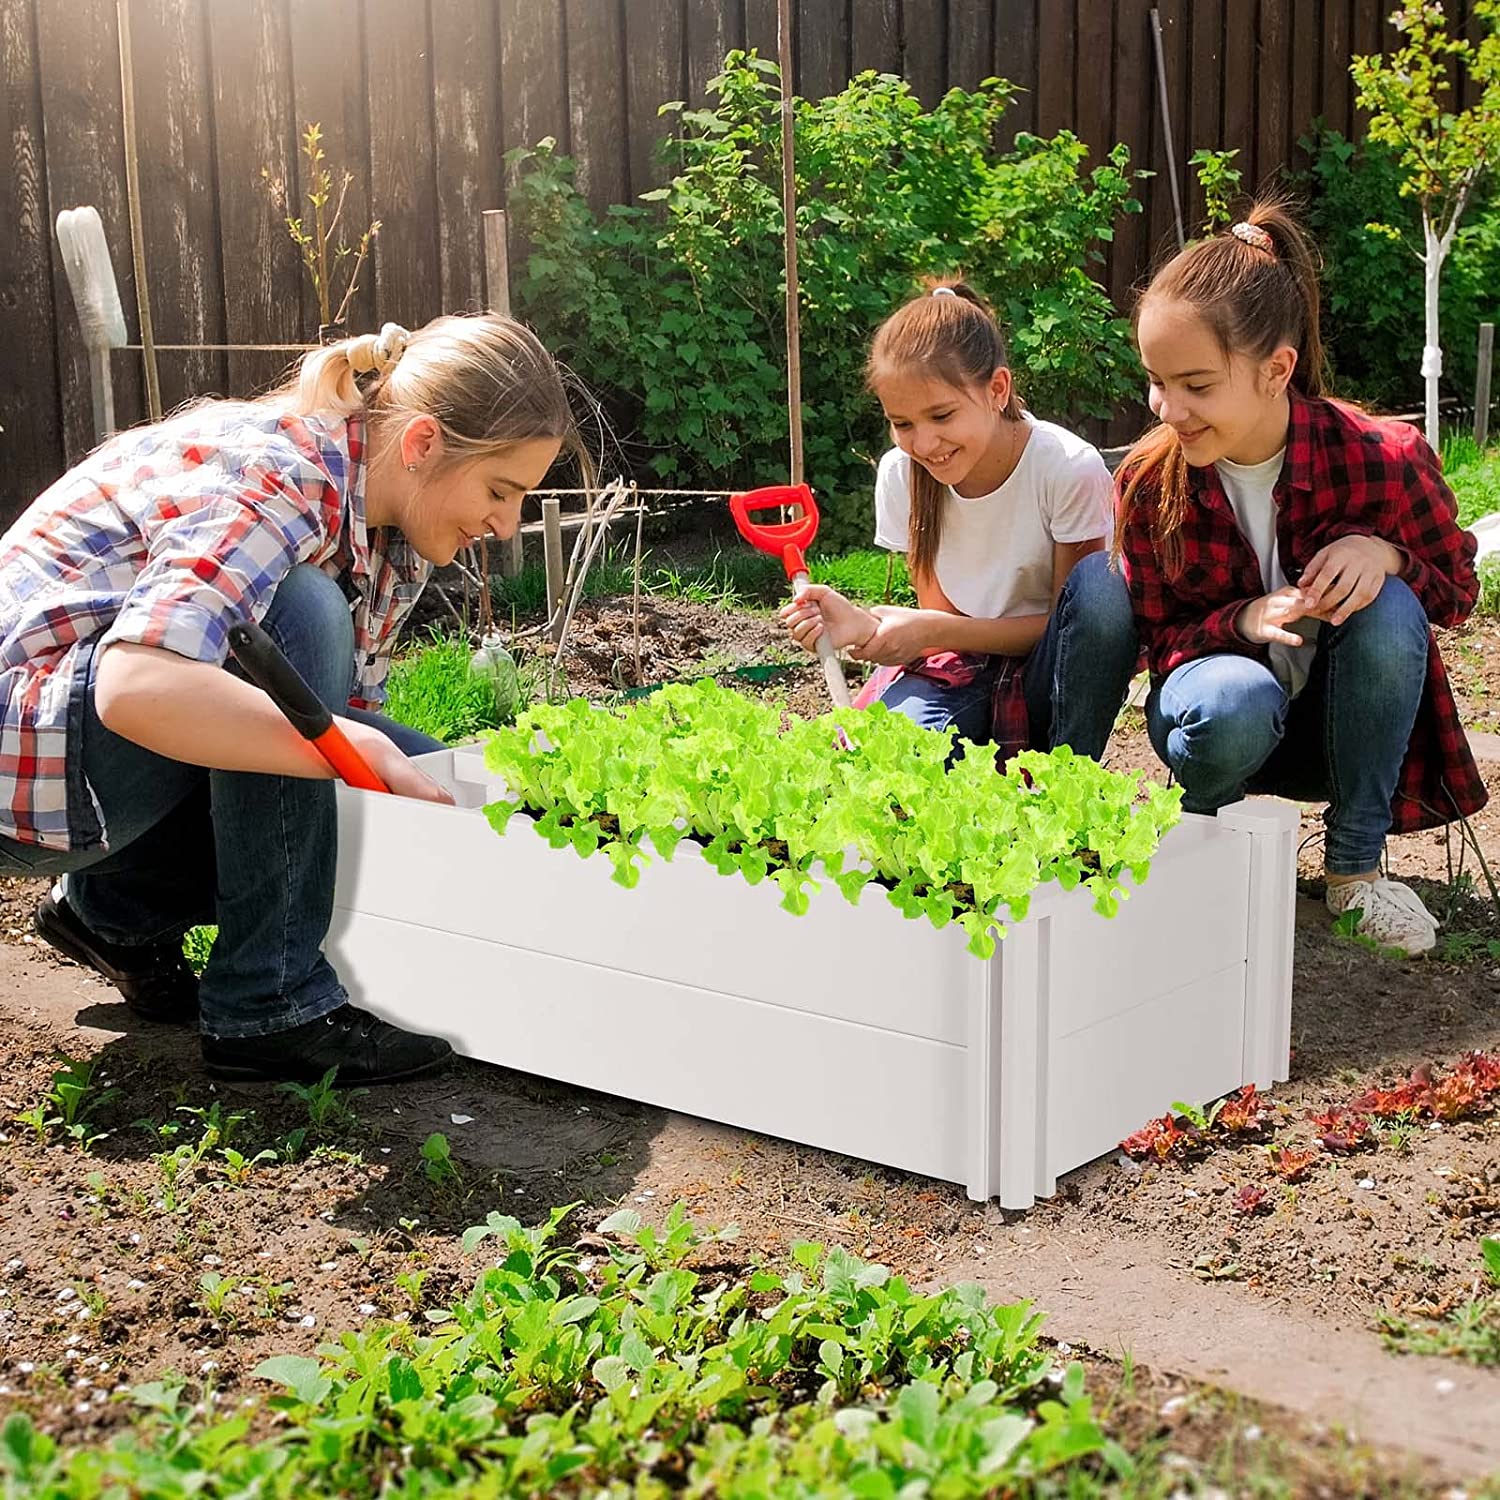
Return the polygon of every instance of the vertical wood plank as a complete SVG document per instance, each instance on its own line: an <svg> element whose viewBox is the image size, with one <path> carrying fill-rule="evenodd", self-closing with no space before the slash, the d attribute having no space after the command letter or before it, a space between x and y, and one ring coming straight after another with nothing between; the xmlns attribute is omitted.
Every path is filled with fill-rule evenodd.
<svg viewBox="0 0 1500 1500"><path fill-rule="evenodd" d="M301 260L282 222L285 211L269 199L262 171L293 197L297 186L287 13L279 0L249 0L243 4L209 7L223 264L226 337L233 343L297 342L313 331L300 325ZM230 393L247 394L266 385L289 363L287 355L235 353L227 358Z"/></svg>
<svg viewBox="0 0 1500 1500"><path fill-rule="evenodd" d="M617 0L566 0L568 106L573 156L577 165L577 185L596 212L602 212L609 204L626 202L630 193L627 114L626 116L623 19Z"/></svg>
<svg viewBox="0 0 1500 1500"><path fill-rule="evenodd" d="M1258 185L1269 183L1288 158L1290 63L1289 30L1289 0L1261 0L1258 31L1257 106L1258 125L1254 182Z"/></svg>
<svg viewBox="0 0 1500 1500"><path fill-rule="evenodd" d="M1077 91L1074 129L1090 150L1090 166L1098 166L1114 143L1112 124L1112 102L1108 63L1113 56L1115 19L1113 6L1106 0L1079 0L1077 11L1077 54L1080 61L1080 82Z"/></svg>
<svg viewBox="0 0 1500 1500"><path fill-rule="evenodd" d="M114 0L76 0L66 8L44 3L35 8L49 222L62 209L90 204L101 216L129 332L138 339L130 234L125 198L121 100L116 13ZM48 229L65 459L71 464L93 445L93 416L86 357L71 296L50 223ZM117 426L131 425L145 413L139 357L118 353L112 363Z"/></svg>
<svg viewBox="0 0 1500 1500"><path fill-rule="evenodd" d="M1151 181L1151 194L1147 211L1153 247L1158 255L1171 254L1177 247L1175 215L1164 124L1171 129L1179 193L1186 179L1188 92L1187 12L1190 0L1157 0L1162 30L1162 47L1171 119L1164 123L1160 116L1160 95L1153 48L1149 80L1157 119L1152 134L1152 170L1157 174ZM1184 217L1187 201L1184 195Z"/></svg>
<svg viewBox="0 0 1500 1500"><path fill-rule="evenodd" d="M1037 129L1038 49L1037 0L996 0L994 74L1015 84L1019 90L1002 123L1001 141L1006 148L1012 145L1016 134Z"/></svg>
<svg viewBox="0 0 1500 1500"><path fill-rule="evenodd" d="M11 170L0 182L0 213L11 230L0 238L0 335L9 357L0 362L0 451L4 456L5 483L0 489L0 525L7 526L64 468L56 353L53 336L52 233L47 191L35 21L32 0L0 0L0 128L11 147Z"/></svg>
<svg viewBox="0 0 1500 1500"><path fill-rule="evenodd" d="M901 0L851 0L851 63L854 74L867 70L896 74L901 72Z"/></svg>
<svg viewBox="0 0 1500 1500"><path fill-rule="evenodd" d="M849 78L849 19L846 0L793 0L794 28L799 94L814 102L840 91Z"/></svg>
<svg viewBox="0 0 1500 1500"><path fill-rule="evenodd" d="M983 79L994 75L993 61L995 24L993 0L949 0L947 63L947 85L973 91ZM1104 9L1108 10L1108 0L1104 0Z"/></svg>
<svg viewBox="0 0 1500 1500"><path fill-rule="evenodd" d="M497 20L490 0L438 0L431 10L435 191L442 306L443 311L479 311L486 305L483 213L501 202L503 166L499 122L499 64Z"/></svg>
<svg viewBox="0 0 1500 1500"><path fill-rule="evenodd" d="M1150 94L1140 81L1151 76L1149 20L1150 0L1117 0L1111 63L1114 77L1112 135L1130 147L1133 167L1148 167L1151 159L1151 134L1154 118ZM1117 309L1127 314L1133 305L1135 283L1150 265L1149 222L1144 212L1126 216L1117 227L1110 268L1110 293ZM1145 203L1150 180L1136 184L1136 196Z"/></svg>
<svg viewBox="0 0 1500 1500"><path fill-rule="evenodd" d="M1319 112L1329 126L1348 137L1352 127L1351 102L1352 95L1349 71L1351 52L1351 0L1323 0L1322 15L1323 38L1321 86Z"/></svg>
<svg viewBox="0 0 1500 1500"><path fill-rule="evenodd" d="M360 236L380 211L371 201L370 166L370 111L365 78L365 57L361 0L289 0L288 20L292 65L293 127L298 134L313 122L321 125L328 164L337 184L346 170L352 175L342 216L346 243L357 247ZM346 318L352 333L376 329L375 274L373 259L366 259ZM304 274L298 280L302 308L301 330L308 339L315 337L320 314L310 279ZM295 196L304 212L308 182L306 164L299 152L296 158ZM342 298L348 262L338 276L333 312Z"/></svg>
<svg viewBox="0 0 1500 1500"><path fill-rule="evenodd" d="M1192 85L1188 102L1188 141L1191 151L1201 148L1218 150L1222 137L1222 55L1224 36L1223 0L1197 0L1192 12L1190 46ZM1196 173L1185 168L1186 211L1191 231L1202 225L1205 213L1203 194L1197 184ZM1234 165L1245 171L1244 160L1236 159Z"/></svg>
<svg viewBox="0 0 1500 1500"><path fill-rule="evenodd" d="M902 0L902 40L903 50L902 73L929 110L938 102L945 90L947 74L947 0Z"/></svg>
<svg viewBox="0 0 1500 1500"><path fill-rule="evenodd" d="M154 336L161 343L224 343L223 285L212 144L207 21L202 9L190 0L139 0L131 7L133 64L144 239L148 247ZM168 412L186 400L225 390L228 364L220 353L162 353L159 360L163 406Z"/></svg>
<svg viewBox="0 0 1500 1500"><path fill-rule="evenodd" d="M1321 64L1320 49L1310 45L1311 39L1319 36L1321 0L1293 0L1288 43L1291 55L1291 84L1286 163L1305 164L1306 157L1297 144L1306 135L1318 111Z"/></svg>
<svg viewBox="0 0 1500 1500"><path fill-rule="evenodd" d="M364 0L367 86L370 102L371 191L383 224L373 252L378 316L417 328L442 311L436 217L437 207L430 43L426 5L404 0Z"/></svg>
<svg viewBox="0 0 1500 1500"><path fill-rule="evenodd" d="M777 0L744 0L743 8L746 49L756 49L761 57L774 62L778 55L778 39Z"/></svg>
<svg viewBox="0 0 1500 1500"><path fill-rule="evenodd" d="M739 5L718 0L686 0L685 24L686 28L687 97L694 104L706 100L706 84L721 72L726 54L745 45L743 12ZM571 48L574 31L570 12L570 72L572 67ZM587 7L591 13L600 9L596 0Z"/></svg>
<svg viewBox="0 0 1500 1500"><path fill-rule="evenodd" d="M1371 55L1383 51L1382 29L1386 0L1353 0L1351 48L1353 55ZM1363 135L1368 125L1368 113L1355 105L1353 109L1352 136ZM1351 99L1353 93L1351 79Z"/></svg>
<svg viewBox="0 0 1500 1500"><path fill-rule="evenodd" d="M661 104L683 98L686 92L683 71L683 16L680 0L625 0L626 101L629 138L629 176L631 197L661 184L667 177L659 152L660 141L669 133L669 123L658 114Z"/></svg>
<svg viewBox="0 0 1500 1500"><path fill-rule="evenodd" d="M1038 47L1037 134L1050 136L1063 129L1071 129L1075 121L1075 65L1076 19L1073 5L1057 0L1043 0L1038 13Z"/></svg>
<svg viewBox="0 0 1500 1500"><path fill-rule="evenodd" d="M1239 152L1236 162L1243 174L1243 188L1252 195L1256 187L1255 168L1255 138L1256 0L1225 0L1223 66L1223 149L1233 149Z"/></svg>
<svg viewBox="0 0 1500 1500"><path fill-rule="evenodd" d="M544 137L556 138L560 152L570 150L563 11L561 0L498 0L501 89L501 113L504 150L533 146Z"/></svg>

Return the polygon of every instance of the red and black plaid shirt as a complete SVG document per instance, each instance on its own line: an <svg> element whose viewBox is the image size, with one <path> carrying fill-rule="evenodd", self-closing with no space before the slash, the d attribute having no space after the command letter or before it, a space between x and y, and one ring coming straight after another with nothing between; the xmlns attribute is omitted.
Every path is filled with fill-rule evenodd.
<svg viewBox="0 0 1500 1500"><path fill-rule="evenodd" d="M1285 461L1274 492L1279 560L1288 578L1295 581L1321 547L1345 535L1375 535L1404 550L1409 562L1403 575L1434 625L1453 626L1467 618L1477 598L1476 539L1457 525L1455 501L1430 447L1417 431L1404 423L1380 420L1334 401L1304 398L1292 393ZM1155 505L1146 487L1121 540L1124 571L1154 682L1186 662L1214 653L1232 652L1268 662L1267 649L1240 638L1233 625L1242 607L1264 594L1259 561L1239 528L1215 468L1189 467L1193 501L1181 530L1182 568L1169 580L1154 544ZM1426 686L1392 806L1393 832L1401 833L1438 825L1484 806L1487 794L1471 754L1435 639L1430 635ZM1117 497L1130 476L1123 466L1117 478Z"/></svg>

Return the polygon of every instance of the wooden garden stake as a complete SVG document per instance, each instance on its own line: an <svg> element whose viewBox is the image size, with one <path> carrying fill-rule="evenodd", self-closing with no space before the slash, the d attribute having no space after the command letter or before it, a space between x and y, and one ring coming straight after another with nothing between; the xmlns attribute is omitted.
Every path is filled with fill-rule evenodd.
<svg viewBox="0 0 1500 1500"><path fill-rule="evenodd" d="M117 0L117 19L122 92L122 115L128 206L131 231L133 263L149 415L154 422L160 420L163 414L147 279L136 138L129 0Z"/></svg>
<svg viewBox="0 0 1500 1500"><path fill-rule="evenodd" d="M1474 420L1474 441L1481 450L1487 445L1494 344L1494 323L1485 322L1480 325L1479 331Z"/></svg>
<svg viewBox="0 0 1500 1500"><path fill-rule="evenodd" d="M560 641L563 624L563 616L560 607L564 586L562 550L560 497L550 494L542 497L547 606L553 641Z"/></svg>
<svg viewBox="0 0 1500 1500"><path fill-rule="evenodd" d="M509 274L506 210L485 210L482 215L487 307L493 313L507 318L512 315ZM500 545L500 570L503 577L515 577L521 572L523 561L523 546L519 525L515 536ZM488 579L488 569L484 568L484 577Z"/></svg>
<svg viewBox="0 0 1500 1500"><path fill-rule="evenodd" d="M1162 125L1175 219L1176 234L1180 250L1186 245L1185 228L1175 161L1175 154L1172 131L1169 96L1159 11L1153 6L1150 16L1162 117Z"/></svg>
<svg viewBox="0 0 1500 1500"><path fill-rule="evenodd" d="M634 482L631 483L632 494L636 504L637 528L633 570L633 646L635 685L641 687L643 673L641 655L641 620L640 609L644 505Z"/></svg>
<svg viewBox="0 0 1500 1500"><path fill-rule="evenodd" d="M803 443L800 370L800 323L796 229L794 113L791 13L790 0L778 0L778 50L781 86L781 106L787 359L788 365L788 403L790 438L790 481L794 486L803 483Z"/></svg>

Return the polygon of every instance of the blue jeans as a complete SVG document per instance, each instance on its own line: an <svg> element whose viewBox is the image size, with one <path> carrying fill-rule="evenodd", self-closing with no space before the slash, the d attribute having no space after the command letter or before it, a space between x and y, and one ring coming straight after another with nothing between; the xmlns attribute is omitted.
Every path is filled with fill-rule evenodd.
<svg viewBox="0 0 1500 1500"><path fill-rule="evenodd" d="M331 917L337 844L334 782L210 770L167 759L107 730L96 717L92 671L80 743L70 743L102 811L110 847L61 853L0 838L0 873L65 875L66 900L84 924L105 941L135 945L176 940L189 926L216 922L220 931L200 989L201 1029L214 1036L257 1036L289 1029L342 1006L348 996L321 951ZM298 565L283 580L262 625L328 707L379 727L409 755L441 748L440 742L379 716L346 708L353 677L353 630L348 603L337 581L310 565Z"/></svg>
<svg viewBox="0 0 1500 1500"><path fill-rule="evenodd" d="M1101 758L1129 686L1139 653L1137 634L1126 586L1102 552L1082 557L1068 576L1042 637L1025 662L1022 677L1033 744L1050 747L1067 744L1079 754ZM881 698L888 707L931 729L955 728L963 739L981 743L989 737L991 695L996 669L991 666L965 687L948 687L917 676L902 676Z"/></svg>
<svg viewBox="0 0 1500 1500"><path fill-rule="evenodd" d="M1300 800L1327 800L1325 859L1330 874L1360 874L1377 867L1391 822L1391 805L1425 685L1429 635L1424 609L1404 582L1391 576L1373 602L1338 626L1324 625L1317 642L1307 685L1293 702L1267 667L1249 657L1218 653L1183 664L1154 686L1147 704L1148 729L1156 751L1183 786L1185 810L1209 814L1253 791L1277 792Z"/></svg>

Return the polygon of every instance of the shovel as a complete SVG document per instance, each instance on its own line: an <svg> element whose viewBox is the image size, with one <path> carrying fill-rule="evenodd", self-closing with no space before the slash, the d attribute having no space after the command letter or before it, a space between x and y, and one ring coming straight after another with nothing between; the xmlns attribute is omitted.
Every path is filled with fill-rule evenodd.
<svg viewBox="0 0 1500 1500"><path fill-rule="evenodd" d="M301 675L262 628L251 621L232 625L228 634L229 647L248 680L267 694L299 733L315 747L335 773L352 788L382 792L390 791L339 728L328 708L318 699Z"/></svg>
<svg viewBox="0 0 1500 1500"><path fill-rule="evenodd" d="M793 486L771 486L731 495L729 502L731 513L742 537L759 550L780 558L790 581L794 599L800 597L811 582L802 550L811 544L818 530L819 514L811 489L804 484ZM830 696L836 707L850 707L851 698L836 651L826 631L818 639L816 647ZM755 512L799 506L801 513L796 520L776 523L757 523L753 518Z"/></svg>

